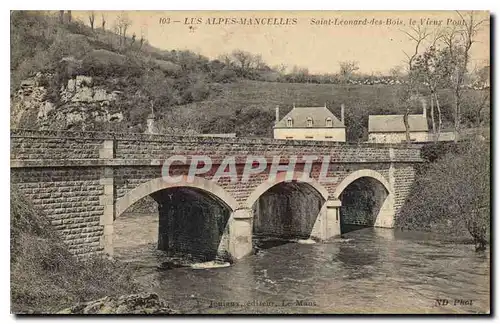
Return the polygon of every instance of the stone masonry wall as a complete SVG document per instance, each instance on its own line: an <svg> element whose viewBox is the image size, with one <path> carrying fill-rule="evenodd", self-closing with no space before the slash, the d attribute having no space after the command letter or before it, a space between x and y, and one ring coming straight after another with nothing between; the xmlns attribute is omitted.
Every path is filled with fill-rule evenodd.
<svg viewBox="0 0 500 324"><path fill-rule="evenodd" d="M46 215L56 230L60 233L72 253L79 254L95 253L102 250L100 243L100 239L103 233L103 228L100 223L104 208L100 203L100 197L103 193L103 187L99 181L103 168L83 168L79 169L65 168L19 168L11 170L11 181L19 190L23 194L30 199L36 207Z"/></svg>
<svg viewBox="0 0 500 324"><path fill-rule="evenodd" d="M173 155L184 155L189 157L195 155L206 155L211 157L215 168L202 177L211 179L221 161L228 156L236 156L238 174L240 175L248 155L265 156L270 163L274 156L281 156L280 164L287 163L292 154L298 157L298 171L303 167L301 157L305 155L331 156L332 160L328 173L335 181L322 184L332 196L341 180L356 170L366 169L375 170L394 186L396 212L402 206L415 176L413 164L422 162L419 145L393 144L355 144L307 141L294 141L267 139L178 137L160 135L18 130L12 129L11 134L11 181L38 206L50 219L55 228L62 233L74 254L92 253L106 251L104 247L113 234L114 202L139 185L161 176L161 165L164 159ZM252 192L267 179L266 172L254 176L246 183L231 183L229 178L221 178L218 182L242 207ZM180 164L174 167L177 174L185 174L189 166ZM313 164L311 175L314 179L319 175L321 164Z"/></svg>
<svg viewBox="0 0 500 324"><path fill-rule="evenodd" d="M394 172L395 182L394 186L395 198L394 209L395 207L395 216L397 216L407 197L410 192L411 187L415 179L416 170L414 166L409 164L397 164Z"/></svg>

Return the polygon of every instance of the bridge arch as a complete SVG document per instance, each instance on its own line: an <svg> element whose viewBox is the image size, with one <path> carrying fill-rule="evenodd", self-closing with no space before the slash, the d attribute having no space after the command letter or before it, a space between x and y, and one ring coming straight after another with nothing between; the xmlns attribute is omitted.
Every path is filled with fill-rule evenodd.
<svg viewBox="0 0 500 324"><path fill-rule="evenodd" d="M187 181L187 176L183 175L181 180L174 183L168 183L162 178L156 178L140 185L126 193L126 194L116 201L115 208L115 218L119 217L126 209L141 199L153 193L164 189L182 187L186 187L200 189L212 195L226 205L231 211L235 211L239 206L238 202L225 190L213 181L198 177L194 177L194 181Z"/></svg>
<svg viewBox="0 0 500 324"><path fill-rule="evenodd" d="M245 205L250 209L259 198L263 194L267 191L272 187L280 183L287 181L286 176L286 172L278 173L274 180L267 180L262 183L256 188L253 191L247 199ZM310 178L309 177L308 181L302 181L303 177L308 176L307 174L295 170L291 181L296 181L301 183L305 183L309 185L313 188L323 197L325 201L328 200L329 195L327 189L322 185L314 179Z"/></svg>
<svg viewBox="0 0 500 324"><path fill-rule="evenodd" d="M388 181L378 172L374 170L367 169L363 169L354 172L350 174L341 181L337 186L334 193L334 196L337 200L339 197L345 189L345 188L358 179L363 177L372 178L380 182L385 188L389 194L392 194L392 188Z"/></svg>
<svg viewBox="0 0 500 324"><path fill-rule="evenodd" d="M366 169L353 172L343 179L337 186L334 192L334 198L340 200L342 206L340 215L341 221L341 234L348 230L348 225L356 225L392 228L394 223L394 195L392 186L383 175L374 170Z"/></svg>
<svg viewBox="0 0 500 324"><path fill-rule="evenodd" d="M264 181L254 189L246 201L246 205L253 215L252 228L252 244L256 249L266 248L285 243L295 239L307 239L321 236L321 220L325 213L329 195L327 189L316 180L309 178L309 173L294 172L292 177L287 178L287 172L280 172L275 178Z"/></svg>

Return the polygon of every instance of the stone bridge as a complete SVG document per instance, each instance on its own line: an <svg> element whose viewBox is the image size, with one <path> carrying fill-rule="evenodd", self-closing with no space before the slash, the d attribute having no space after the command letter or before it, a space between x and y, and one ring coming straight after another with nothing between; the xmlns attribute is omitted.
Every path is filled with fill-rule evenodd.
<svg viewBox="0 0 500 324"><path fill-rule="evenodd" d="M11 131L11 183L48 217L56 230L60 232L74 254L81 255L100 253L113 254L113 224L129 207L148 195L158 202L159 218L158 248L171 252L198 253L209 259L221 253L228 253L234 258L238 259L252 252L252 238L257 235L267 235L280 237L309 238L322 241L341 234L343 224L359 224L381 227L393 227L394 219L404 202L414 178L416 164L421 163L420 146L412 144L353 144L325 142L235 138L179 137L159 135L55 131L39 131L15 129ZM261 173L251 175L248 181L233 181L226 177L213 179L216 170L226 157L234 157L239 180L248 155L263 156L268 162L277 158L281 165L288 163L292 156L297 157L293 181L286 181L286 172L278 172L275 178L269 179L269 166ZM214 164L207 173L188 179L187 174L191 157L200 155L210 156ZM171 168L171 173L183 177L178 183L167 183L162 177L162 165L165 159L175 155L187 156L187 162L175 162ZM327 170L328 182L320 177L321 165L319 160L308 170L303 159L305 155L330 156L330 163ZM305 182L301 180L305 171L312 180Z"/></svg>

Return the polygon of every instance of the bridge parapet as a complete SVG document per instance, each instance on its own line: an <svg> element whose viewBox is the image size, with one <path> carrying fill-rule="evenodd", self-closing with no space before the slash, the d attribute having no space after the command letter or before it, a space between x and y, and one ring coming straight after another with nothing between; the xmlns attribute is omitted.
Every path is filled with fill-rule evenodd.
<svg viewBox="0 0 500 324"><path fill-rule="evenodd" d="M331 163L419 162L423 162L420 153L421 145L413 144L334 143L336 142L279 140L262 138L213 138L190 136L175 136L139 134L55 131L41 131L14 129L11 132L11 161L26 161L22 163L13 163L12 167L55 165L94 165L98 166L111 165L160 165L163 160L173 155L182 155L188 158L197 155L209 156L214 164L218 164L227 156L234 156L237 163L244 163L249 155L265 157L269 162L276 156L282 156L282 162L286 162L289 157L295 156L298 164L305 155L330 156ZM107 162L103 162L101 152L104 148L105 141L108 149L112 149L112 154L106 157Z"/></svg>

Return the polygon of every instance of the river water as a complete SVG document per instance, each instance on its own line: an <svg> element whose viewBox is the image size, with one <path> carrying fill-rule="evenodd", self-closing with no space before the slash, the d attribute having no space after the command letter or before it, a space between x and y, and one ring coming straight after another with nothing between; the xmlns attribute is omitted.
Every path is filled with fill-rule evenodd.
<svg viewBox="0 0 500 324"><path fill-rule="evenodd" d="M247 257L226 268L206 269L176 268L162 271L159 267L166 258L162 251L156 250L158 220L156 215L125 214L116 221L114 242L116 258L128 263L137 270L137 279L147 288L156 292L173 308L185 313L234 313L238 314L259 313L269 314L292 313L490 313L490 251L476 253L472 245L443 243L428 234L404 232L387 229L368 228L350 232L327 243L313 244L288 243L274 246Z"/></svg>

